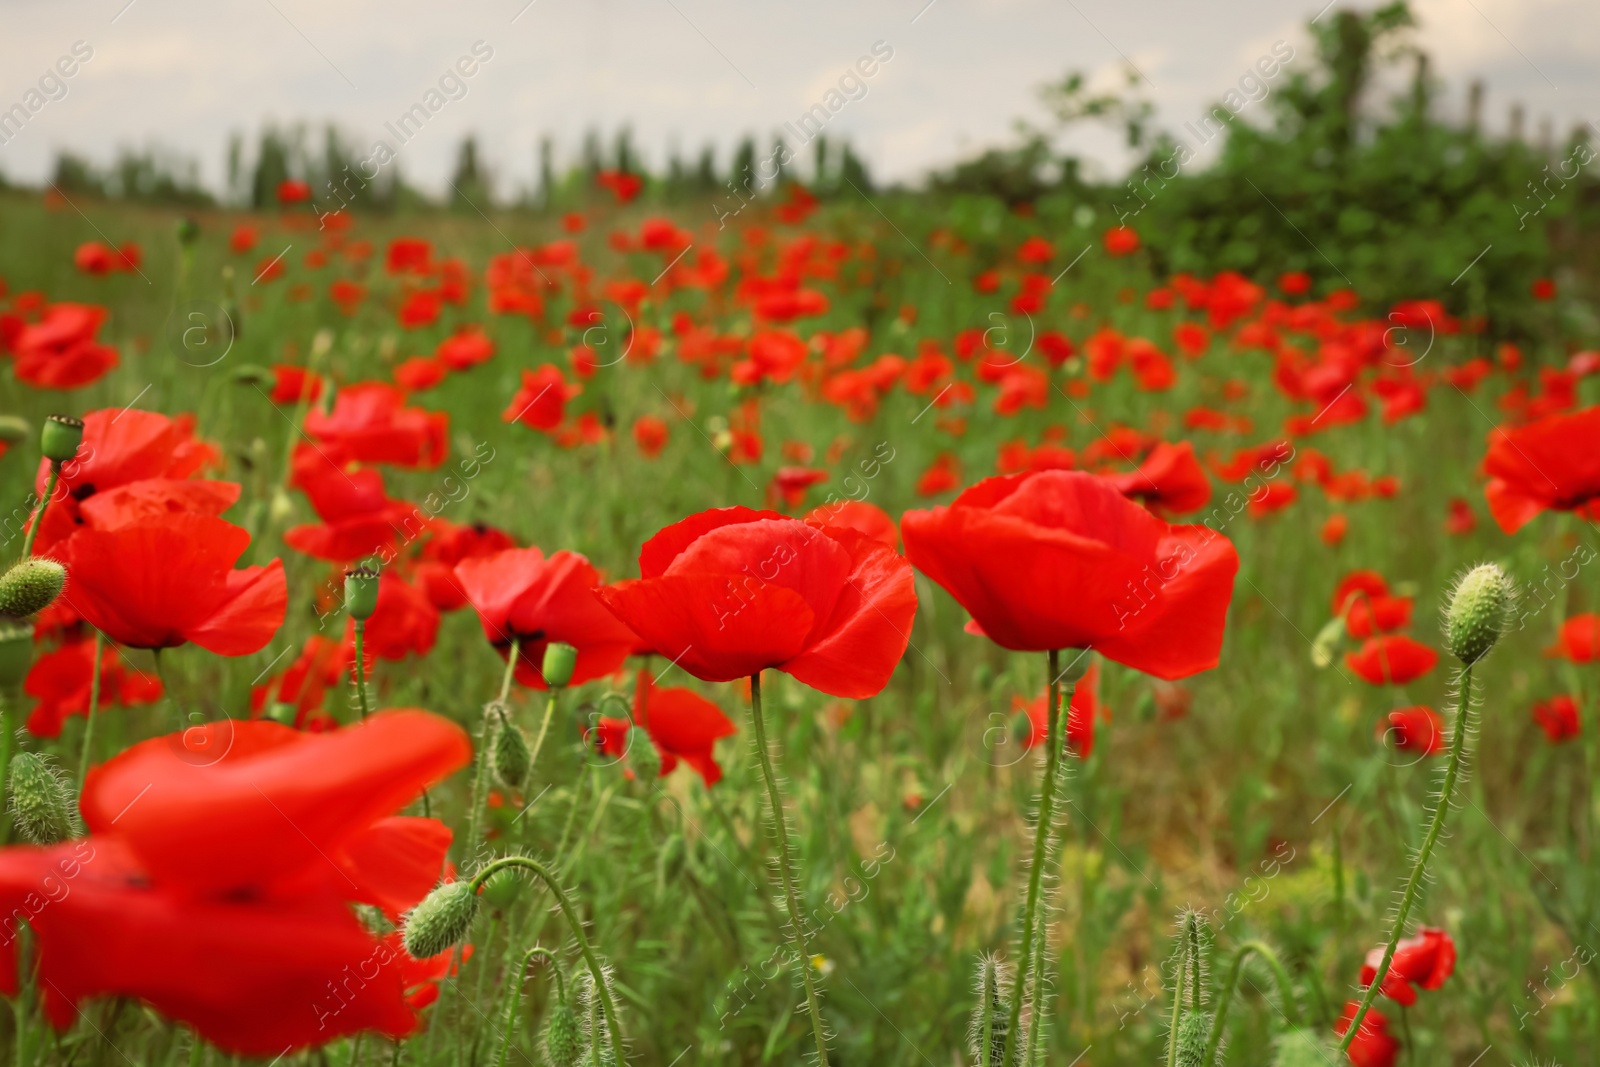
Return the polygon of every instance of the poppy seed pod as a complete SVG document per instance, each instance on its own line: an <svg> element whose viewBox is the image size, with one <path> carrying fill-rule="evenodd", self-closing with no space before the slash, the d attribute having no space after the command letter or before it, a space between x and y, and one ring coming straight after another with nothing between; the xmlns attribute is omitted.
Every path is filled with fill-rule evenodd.
<svg viewBox="0 0 1600 1067"><path fill-rule="evenodd" d="M521 729L506 718L502 718L494 738L492 753L493 770L498 780L510 789L518 788L526 781L532 765L531 755L528 743Z"/></svg>
<svg viewBox="0 0 1600 1067"><path fill-rule="evenodd" d="M363 565L346 572L345 577L345 596L346 608L350 616L359 621L365 621L375 612L378 598L379 582L379 572L374 568Z"/></svg>
<svg viewBox="0 0 1600 1067"><path fill-rule="evenodd" d="M44 455L56 465L73 458L82 440L85 425L82 420L68 415L53 414L46 417L41 433L41 449Z"/></svg>
<svg viewBox="0 0 1600 1067"><path fill-rule="evenodd" d="M1488 653L1506 629L1513 590L1510 580L1497 564L1485 563L1471 569L1457 583L1450 600L1446 617L1446 641L1452 653L1465 665L1472 665Z"/></svg>
<svg viewBox="0 0 1600 1067"><path fill-rule="evenodd" d="M1203 1064L1210 1028L1210 1018L1208 1013L1191 1011L1184 1014L1179 1024L1176 1044L1177 1048L1176 1063L1181 1067L1199 1067Z"/></svg>
<svg viewBox="0 0 1600 1067"><path fill-rule="evenodd" d="M31 625L0 622L0 687L8 688L20 685L26 677L32 662L33 644L33 629Z"/></svg>
<svg viewBox="0 0 1600 1067"><path fill-rule="evenodd" d="M563 688L570 683L576 667L577 649L573 646L558 642L551 642L546 648L542 663L541 673L547 685L552 688Z"/></svg>
<svg viewBox="0 0 1600 1067"><path fill-rule="evenodd" d="M35 844L44 845L59 843L72 836L74 828L70 786L45 757L31 752L21 752L12 759L10 767L10 808L15 826L22 837Z"/></svg>
<svg viewBox="0 0 1600 1067"><path fill-rule="evenodd" d="M406 952L414 959L421 960L436 956L448 950L465 938L477 912L478 896L470 880L441 884L412 909L405 919L403 942Z"/></svg>
<svg viewBox="0 0 1600 1067"><path fill-rule="evenodd" d="M551 1011L545 1027L543 1042L546 1054L552 1067L575 1067L583 1053L583 1040L577 1016L565 1002L556 1005Z"/></svg>
<svg viewBox="0 0 1600 1067"><path fill-rule="evenodd" d="M63 590L66 578L66 569L58 561L42 558L30 558L17 563L0 576L0 614L14 618L22 618L36 614L54 602Z"/></svg>

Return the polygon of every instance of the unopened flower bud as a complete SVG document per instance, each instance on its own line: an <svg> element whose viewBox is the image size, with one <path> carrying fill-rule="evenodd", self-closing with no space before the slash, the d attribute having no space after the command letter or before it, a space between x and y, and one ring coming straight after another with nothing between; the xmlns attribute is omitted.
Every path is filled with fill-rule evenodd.
<svg viewBox="0 0 1600 1067"><path fill-rule="evenodd" d="M46 417L41 433L41 447L43 455L58 465L73 458L81 442L84 430L84 421L68 415L53 414Z"/></svg>
<svg viewBox="0 0 1600 1067"><path fill-rule="evenodd" d="M550 1012L544 1031L543 1040L546 1054L552 1067L575 1067L583 1053L583 1040L577 1016L566 1003L558 1003Z"/></svg>
<svg viewBox="0 0 1600 1067"><path fill-rule="evenodd" d="M1179 1067L1202 1067L1206 1047L1209 1036L1211 1019L1208 1013L1191 1011L1184 1014L1179 1024L1177 1036L1177 1053L1176 1062Z"/></svg>
<svg viewBox="0 0 1600 1067"><path fill-rule="evenodd" d="M1273 1062L1273 1067L1323 1067L1334 1059L1332 1052L1326 1050L1316 1036L1309 1030L1296 1028L1287 1032L1279 1041Z"/></svg>
<svg viewBox="0 0 1600 1067"><path fill-rule="evenodd" d="M414 959L421 960L436 956L448 950L465 938L477 913L478 897L470 881L457 881L440 885L412 909L405 919L403 942L406 952Z"/></svg>
<svg viewBox="0 0 1600 1067"><path fill-rule="evenodd" d="M276 383L276 375L269 369L256 364L242 364L235 367L230 374L231 380L240 384L261 387L270 387Z"/></svg>
<svg viewBox="0 0 1600 1067"><path fill-rule="evenodd" d="M350 616L356 620L363 621L371 617L377 606L379 583L379 572L375 569L364 565L345 572L345 598L346 608Z"/></svg>
<svg viewBox="0 0 1600 1067"><path fill-rule="evenodd" d="M10 767L10 808L14 824L20 836L33 843L42 845L58 843L71 837L76 826L72 811L71 789L62 775L44 756L30 752L22 752L13 757Z"/></svg>
<svg viewBox="0 0 1600 1067"><path fill-rule="evenodd" d="M629 753L629 761L638 779L648 786L653 785L662 775L663 762L655 745L644 732L640 732L634 735L634 742Z"/></svg>
<svg viewBox="0 0 1600 1067"><path fill-rule="evenodd" d="M1076 683L1084 677L1092 663L1093 655L1090 650L1066 649L1060 657L1065 661L1061 667L1057 681L1064 685Z"/></svg>
<svg viewBox="0 0 1600 1067"><path fill-rule="evenodd" d="M26 420L17 416L5 415L0 417L0 441L8 445L16 444L26 439L30 435L31 427Z"/></svg>
<svg viewBox="0 0 1600 1067"><path fill-rule="evenodd" d="M514 870L504 869L493 874L484 882L481 893L483 900L496 910L503 911L512 905L521 895L526 882Z"/></svg>
<svg viewBox="0 0 1600 1067"><path fill-rule="evenodd" d="M187 246L192 245L200 238L200 224L192 217L186 216L179 221L176 226L176 236L180 244Z"/></svg>
<svg viewBox="0 0 1600 1067"><path fill-rule="evenodd" d="M542 663L541 673L547 685L552 688L564 688L570 683L575 670L577 651L573 646L558 642L552 642L546 647Z"/></svg>
<svg viewBox="0 0 1600 1067"><path fill-rule="evenodd" d="M1457 583L1451 597L1446 617L1446 640L1451 652L1465 665L1471 665L1486 655L1505 631L1513 592L1511 581L1497 564L1485 563L1471 569Z"/></svg>
<svg viewBox="0 0 1600 1067"><path fill-rule="evenodd" d="M14 618L21 618L33 615L50 605L62 592L66 578L66 568L54 559L30 558L17 563L0 576L0 614Z"/></svg>
<svg viewBox="0 0 1600 1067"><path fill-rule="evenodd" d="M512 789L520 788L527 779L532 765L530 749L525 736L520 728L508 720L502 720L494 736L491 756L494 773L501 783Z"/></svg>
<svg viewBox="0 0 1600 1067"><path fill-rule="evenodd" d="M22 684L31 666L33 650L33 629L31 625L0 620L0 687L8 688Z"/></svg>
<svg viewBox="0 0 1600 1067"><path fill-rule="evenodd" d="M277 701L272 704L266 713L267 718L282 724L293 726L298 716L298 708L294 704Z"/></svg>

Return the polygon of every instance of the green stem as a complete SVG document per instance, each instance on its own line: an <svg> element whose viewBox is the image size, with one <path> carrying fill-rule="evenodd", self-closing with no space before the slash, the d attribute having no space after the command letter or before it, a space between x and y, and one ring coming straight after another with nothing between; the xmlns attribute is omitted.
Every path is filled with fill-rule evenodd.
<svg viewBox="0 0 1600 1067"><path fill-rule="evenodd" d="M1166 1067L1176 1067L1177 1059L1177 1039L1180 1026L1189 943L1185 931L1185 936L1180 937L1177 957L1174 968L1174 986L1169 1025L1169 1037L1166 1060Z"/></svg>
<svg viewBox="0 0 1600 1067"><path fill-rule="evenodd" d="M1383 957L1342 1040L1338 1051L1343 1055L1352 1043L1386 976L1405 929L1407 919L1421 887L1432 851L1442 831L1446 813L1452 800L1463 757L1466 736L1470 728L1472 693L1472 668L1470 664L1464 669L1460 685L1459 708L1447 766L1426 834L1406 883Z"/></svg>
<svg viewBox="0 0 1600 1067"><path fill-rule="evenodd" d="M78 774L78 789L81 794L87 771L92 755L92 743L94 726L98 710L101 685L101 665L104 646L104 635L102 631L95 629L90 695Z"/></svg>
<svg viewBox="0 0 1600 1067"><path fill-rule="evenodd" d="M763 720L760 689L760 671L751 675L751 693L754 740L765 782L774 823L778 853L777 859L790 922L790 938L797 954L818 1055L819 1067L828 1067L829 1061L826 1042L800 913L801 909L793 872L782 802L774 773Z"/></svg>
<svg viewBox="0 0 1600 1067"><path fill-rule="evenodd" d="M1201 1067L1210 1067L1214 1064L1230 1009L1246 961L1252 955L1260 956L1272 971L1279 990L1285 1016L1291 1026L1299 1026L1301 1017L1288 974L1280 959L1272 948L1263 942L1253 940L1242 943L1235 953L1219 1001Z"/></svg>
<svg viewBox="0 0 1600 1067"><path fill-rule="evenodd" d="M574 910L569 898L553 875L538 861L521 855L503 857L488 864L472 879L471 886L474 893L478 892L489 877L501 870L512 868L528 870L540 878L555 897L589 970L606 1017L616 1066L621 1067L626 1063L619 1018L603 971L584 932L582 923Z"/></svg>
<svg viewBox="0 0 1600 1067"><path fill-rule="evenodd" d="M531 750L530 757L529 772L530 776L535 768L552 719L559 689L551 688L540 727Z"/></svg>
<svg viewBox="0 0 1600 1067"><path fill-rule="evenodd" d="M503 704L508 699L516 665L520 655L520 640L514 638L510 647L506 667L503 673L502 681L497 700Z"/></svg>
<svg viewBox="0 0 1600 1067"><path fill-rule="evenodd" d="M499 695L496 702L485 708L480 731L476 767L473 781L467 838L462 856L464 860L469 859L477 848L482 810L486 802L484 794L489 757L492 714L507 698L514 670L519 654L519 641L513 639Z"/></svg>
<svg viewBox="0 0 1600 1067"><path fill-rule="evenodd" d="M354 668L357 693L361 720L365 721L369 713L369 708L365 686L364 669L364 640L365 620L357 619L354 624L355 658Z"/></svg>
<svg viewBox="0 0 1600 1067"><path fill-rule="evenodd" d="M0 843L9 842L11 826L10 804L6 803L9 769L12 757L13 737L13 729L8 712L11 694L0 689Z"/></svg>
<svg viewBox="0 0 1600 1067"><path fill-rule="evenodd" d="M1035 833L1023 921L1018 977L1018 995L1013 997L1007 1029L1007 1043L1014 1043L1019 1027L1024 988L1032 995L1038 994L1034 968L1043 971L1033 956L1033 943L1043 869L1045 865L1048 841L1053 828L1053 812L1056 781L1058 776L1062 743L1060 733L1061 674L1058 649L1048 652L1049 679L1045 769ZM1040 1012L1038 1003L1033 1004L1022 1063L1028 1064Z"/></svg>
<svg viewBox="0 0 1600 1067"><path fill-rule="evenodd" d="M45 494L39 503L38 511L34 516L25 539L22 551L22 558L26 559L31 556L34 543L46 511L56 489L61 467L60 462L52 462L50 468Z"/></svg>
<svg viewBox="0 0 1600 1067"><path fill-rule="evenodd" d="M508 1001L503 1028L503 1036L494 1067L504 1067L515 1034L520 1004L521 992L527 970L534 958L542 956L550 962L558 986L558 1002L564 1005L567 998L564 978L561 972L558 959L552 951L541 946L535 946L526 952L510 983Z"/></svg>

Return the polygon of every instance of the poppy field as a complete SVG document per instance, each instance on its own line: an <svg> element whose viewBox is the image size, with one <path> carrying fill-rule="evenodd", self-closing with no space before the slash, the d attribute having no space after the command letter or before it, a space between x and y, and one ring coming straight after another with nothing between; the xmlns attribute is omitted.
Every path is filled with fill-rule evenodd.
<svg viewBox="0 0 1600 1067"><path fill-rule="evenodd" d="M0 190L0 790L0 1059L20 1065L939 1064L1393 1065L1584 1063L1599 1055L1600 762L1600 344L1590 275L1549 254L1475 260L1444 246L1413 292L1355 283L1315 248L1275 267L1186 269L1146 222L1082 190L1006 199L886 190L827 197L790 178L729 212L669 198L659 180L622 166L596 169L537 211L374 212L335 204L286 174L254 208L176 208L47 188Z"/></svg>

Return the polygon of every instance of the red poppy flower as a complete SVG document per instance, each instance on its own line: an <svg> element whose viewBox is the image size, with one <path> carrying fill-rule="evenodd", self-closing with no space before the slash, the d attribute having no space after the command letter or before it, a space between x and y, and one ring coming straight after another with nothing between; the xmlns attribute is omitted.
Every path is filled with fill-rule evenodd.
<svg viewBox="0 0 1600 1067"><path fill-rule="evenodd" d="M332 462L386 463L408 468L434 468L445 458L448 414L404 406L405 393L386 382L368 382L342 387L335 396L332 412L326 414L313 408L304 419L304 431L319 444Z"/></svg>
<svg viewBox="0 0 1600 1067"><path fill-rule="evenodd" d="M1361 1025L1347 1051L1353 1067L1394 1067L1401 1048L1400 1041L1388 1033L1388 1019L1376 1008L1372 1008L1363 1016ZM1335 1024L1335 1032L1342 1037L1349 1029L1359 1007L1358 1001L1351 1001L1346 1004L1343 1015Z"/></svg>
<svg viewBox="0 0 1600 1067"><path fill-rule="evenodd" d="M238 224L231 233L229 241L230 250L236 254L246 254L253 249L259 238L258 228L244 224Z"/></svg>
<svg viewBox="0 0 1600 1067"><path fill-rule="evenodd" d="M824 470L794 466L780 467L775 474L769 490L769 504L771 494L775 491L782 499L785 507L792 509L798 508L803 504L807 490L812 486L828 480L828 473Z"/></svg>
<svg viewBox="0 0 1600 1067"><path fill-rule="evenodd" d="M235 571L234 564L250 545L249 532L210 515L176 514L161 519L135 522L111 530L79 529L61 549L73 581L64 597L86 620L117 643L132 647L157 649L192 642L220 655L236 656L256 652L270 640L284 619L288 594L281 560Z"/></svg>
<svg viewBox="0 0 1600 1067"><path fill-rule="evenodd" d="M1404 1006L1415 1004L1417 997L1416 987L1427 990L1438 990L1453 972L1456 959L1456 950L1452 939L1444 929L1423 926L1414 937L1403 939L1398 943L1388 971L1381 980L1380 992ZM1377 946L1369 952L1361 969L1359 981L1363 988L1371 984L1383 959L1386 946Z"/></svg>
<svg viewBox="0 0 1600 1067"><path fill-rule="evenodd" d="M397 1039L416 1029L399 953L369 934L349 904L374 904L393 917L416 902L438 881L451 832L436 820L390 816L472 758L470 743L460 727L424 711L381 712L363 725L325 735L304 734L272 722L221 722L140 743L89 773L80 805L92 837L47 848L14 847L0 852L0 903L7 914L26 915L36 939L39 982L46 1016L61 1030L74 1023L84 1000L109 996L135 997L229 1052L266 1057L372 1028ZM15 996L18 985L16 940L0 945L0 990ZM55 884L69 888L43 906L38 886Z"/></svg>
<svg viewBox="0 0 1600 1067"><path fill-rule="evenodd" d="M1302 272L1287 272L1279 276L1277 283L1280 290L1287 295L1303 295L1311 289L1311 279L1308 273Z"/></svg>
<svg viewBox="0 0 1600 1067"><path fill-rule="evenodd" d="M1438 653L1433 649L1407 636L1394 634L1368 638L1358 650L1346 654L1346 664L1363 680L1374 685L1404 685L1430 672L1438 662Z"/></svg>
<svg viewBox="0 0 1600 1067"><path fill-rule="evenodd" d="M272 703L294 706L296 713L293 725L297 729L306 729L322 719L324 696L329 689L335 687L354 661L353 645L312 634L307 640L300 655L279 675L252 688L251 701L252 716L257 717L269 710Z"/></svg>
<svg viewBox="0 0 1600 1067"><path fill-rule="evenodd" d="M916 491L919 496L936 496L944 493L960 484L960 476L958 462L953 454L947 452L939 454L930 466L919 476L916 486Z"/></svg>
<svg viewBox="0 0 1600 1067"><path fill-rule="evenodd" d="M1349 522L1347 517L1343 512L1332 514L1324 523L1320 532L1320 538L1326 545L1335 546L1341 543L1348 531Z"/></svg>
<svg viewBox="0 0 1600 1067"><path fill-rule="evenodd" d="M1573 510L1592 518L1600 518L1595 502L1600 495L1600 404L1569 414L1554 414L1517 428L1499 427L1491 432L1484 468L1489 477L1485 492L1491 514L1506 533L1514 533L1544 510Z"/></svg>
<svg viewBox="0 0 1600 1067"><path fill-rule="evenodd" d="M1557 290L1554 281L1548 278L1538 278L1532 284L1529 291L1535 300L1546 301L1554 299Z"/></svg>
<svg viewBox="0 0 1600 1067"><path fill-rule="evenodd" d="M1136 470L1128 473L1108 476L1108 480L1124 495L1139 500L1159 513L1186 514L1202 509L1211 499L1212 487L1194 454L1192 445L1187 441L1174 445L1164 442L1158 443Z"/></svg>
<svg viewBox="0 0 1600 1067"><path fill-rule="evenodd" d="M105 275L116 269L115 251L99 241L90 241L79 245L74 254L74 265L80 272L91 275Z"/></svg>
<svg viewBox="0 0 1600 1067"><path fill-rule="evenodd" d="M824 504L814 509L805 516L805 522L825 526L829 525L847 527L882 543L889 549L899 551L899 532L894 520L880 508L864 501L844 500Z"/></svg>
<svg viewBox="0 0 1600 1067"><path fill-rule="evenodd" d="M1395 747L1407 751L1414 751L1424 756L1436 755L1445 749L1445 733L1443 720L1432 708L1418 705L1392 710L1380 724L1378 732L1380 739L1393 734Z"/></svg>
<svg viewBox="0 0 1600 1067"><path fill-rule="evenodd" d="M279 203L285 205L302 203L310 201L312 194L310 186L306 181L295 179L286 179L279 182L276 188L276 195Z"/></svg>
<svg viewBox="0 0 1600 1067"><path fill-rule="evenodd" d="M1464 498L1454 497L1449 501L1449 513L1445 523L1445 528L1448 533L1459 536L1473 532L1477 526L1476 517L1470 505Z"/></svg>
<svg viewBox="0 0 1600 1067"><path fill-rule="evenodd" d="M1373 570L1357 570L1347 575L1336 588L1332 599L1334 615L1344 615L1348 636L1359 640L1406 627L1410 624L1414 598L1389 595L1387 582Z"/></svg>
<svg viewBox="0 0 1600 1067"><path fill-rule="evenodd" d="M520 651L514 677L522 684L541 689L547 688L541 672L544 652L550 642L562 642L577 648L576 667L570 684L575 685L616 672L637 644L637 637L613 615L597 597L600 575L583 555L561 550L546 558L538 548L512 549L459 562L454 572L468 601L478 613L485 635L504 658L515 639Z"/></svg>
<svg viewBox="0 0 1600 1067"><path fill-rule="evenodd" d="M94 656L92 639L79 639L40 656L32 664L24 683L24 692L39 699L26 722L27 730L36 737L58 737L65 720L70 715L87 716L90 701ZM108 645L101 651L99 712L114 704L128 707L154 703L164 694L160 679L131 668L125 668L116 650Z"/></svg>
<svg viewBox="0 0 1600 1067"><path fill-rule="evenodd" d="M1590 613L1573 616L1561 624L1556 644L1545 650L1546 657L1565 658L1575 663L1589 663L1600 659L1600 616Z"/></svg>
<svg viewBox="0 0 1600 1067"><path fill-rule="evenodd" d="M1114 257L1119 257L1129 255L1137 251L1140 246L1139 234L1124 225L1106 230L1103 236L1103 247L1108 254Z"/></svg>
<svg viewBox="0 0 1600 1067"><path fill-rule="evenodd" d="M823 692L851 699L863 699L882 690L907 646L917 604L911 567L886 546L850 529L810 524L774 513L735 507L702 511L660 531L644 544L639 559L641 576L600 590L601 599L647 643L694 676L710 681L729 681L774 667Z"/></svg>
<svg viewBox="0 0 1600 1067"><path fill-rule="evenodd" d="M1064 740L1067 751L1074 753L1081 759L1089 759L1093 749L1095 718L1099 709L1096 694L1099 677L1099 663L1092 663L1074 689L1067 715ZM1030 749L1046 742L1048 735L1048 693L1026 703L1019 697L1014 699L1014 705L1025 711L1029 729L1023 748Z"/></svg>
<svg viewBox="0 0 1600 1067"><path fill-rule="evenodd" d="M382 473L373 467L347 470L334 466L320 450L306 444L295 449L291 483L305 492L322 523L297 525L284 533L284 542L295 550L319 559L337 562L353 561L415 536L427 528L427 520L415 505L387 498Z"/></svg>
<svg viewBox="0 0 1600 1067"><path fill-rule="evenodd" d="M27 323L3 335L13 358L14 372L18 380L38 388L75 389L95 382L119 364L116 348L97 342L96 336L108 313L103 307L73 303L58 303L47 307L39 321Z"/></svg>
<svg viewBox="0 0 1600 1067"><path fill-rule="evenodd" d="M559 368L546 362L537 371L523 370L522 386L502 414L502 422L519 422L536 430L549 431L559 426L564 416L566 402L582 392L582 385L567 383Z"/></svg>
<svg viewBox="0 0 1600 1067"><path fill-rule="evenodd" d="M466 329L440 342L434 356L452 370L464 371L491 358L495 351L494 342L478 329Z"/></svg>
<svg viewBox="0 0 1600 1067"><path fill-rule="evenodd" d="M1124 665L1170 680L1217 666L1238 557L1229 540L1202 526L1171 526L1126 498L1104 479L1077 471L1046 471L987 479L964 491L951 506L906 513L900 522L908 556L917 567L952 594L974 618L967 628L1008 649L1034 651L1089 647Z"/></svg>
<svg viewBox="0 0 1600 1067"><path fill-rule="evenodd" d="M714 743L737 732L735 726L715 703L687 688L679 687L660 688L655 686L649 672L642 669L638 674L634 711L636 721L645 728L660 757L662 778L670 774L681 760L699 774L707 789L721 779L724 772L715 760Z"/></svg>
<svg viewBox="0 0 1600 1067"><path fill-rule="evenodd" d="M314 402L320 395L324 384L322 377L303 367L276 363L272 368L274 375L274 384L269 396L275 404L294 404L301 401Z"/></svg>
<svg viewBox="0 0 1600 1067"><path fill-rule="evenodd" d="M463 560L488 556L515 547L515 542L508 533L482 523L458 524L435 518L430 525L430 535L421 552L421 559L414 568L414 578L435 608L442 612L453 611L467 605L466 595L454 573L454 567Z"/></svg>
<svg viewBox="0 0 1600 1067"><path fill-rule="evenodd" d="M1534 704L1533 717L1552 744L1561 743L1579 736L1581 732L1581 719L1577 702L1572 696L1562 694Z"/></svg>

